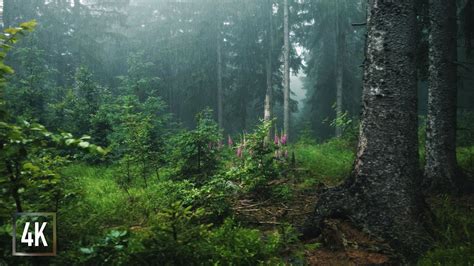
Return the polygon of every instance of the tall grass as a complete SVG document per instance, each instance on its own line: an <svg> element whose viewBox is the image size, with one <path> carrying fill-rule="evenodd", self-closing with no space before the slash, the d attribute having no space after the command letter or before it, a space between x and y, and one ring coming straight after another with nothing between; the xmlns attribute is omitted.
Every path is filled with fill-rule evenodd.
<svg viewBox="0 0 474 266"><path fill-rule="evenodd" d="M335 184L346 178L350 173L355 156L355 150L351 143L347 140L338 138L339 139L332 139L322 144L318 144L303 142L298 143L294 146L295 150L295 154L298 166L304 171L307 169L309 181L322 182L329 184Z"/></svg>

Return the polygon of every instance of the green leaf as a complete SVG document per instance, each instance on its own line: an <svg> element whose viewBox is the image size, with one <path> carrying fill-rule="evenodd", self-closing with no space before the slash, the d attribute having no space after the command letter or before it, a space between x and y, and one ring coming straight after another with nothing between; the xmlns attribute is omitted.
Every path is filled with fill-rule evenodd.
<svg viewBox="0 0 474 266"><path fill-rule="evenodd" d="M80 146L78 147L84 148L88 148L90 144L90 143L85 141L81 141L78 145Z"/></svg>
<svg viewBox="0 0 474 266"><path fill-rule="evenodd" d="M31 31L35 29L33 28L35 28L37 24L36 20L30 20L32 21L25 22L20 24L20 27L24 30Z"/></svg>
<svg viewBox="0 0 474 266"><path fill-rule="evenodd" d="M14 70L10 67L0 62L0 71L1 71L7 74L13 74L14 72Z"/></svg>
<svg viewBox="0 0 474 266"><path fill-rule="evenodd" d="M80 252L84 254L90 254L94 253L94 252L93 248L80 248Z"/></svg>
<svg viewBox="0 0 474 266"><path fill-rule="evenodd" d="M69 146L70 145L76 142L76 140L74 139L67 139L65 142L65 144Z"/></svg>

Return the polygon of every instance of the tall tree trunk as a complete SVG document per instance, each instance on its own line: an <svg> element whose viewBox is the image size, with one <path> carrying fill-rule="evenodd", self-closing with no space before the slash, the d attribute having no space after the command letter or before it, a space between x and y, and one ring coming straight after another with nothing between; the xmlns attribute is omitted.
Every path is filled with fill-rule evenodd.
<svg viewBox="0 0 474 266"><path fill-rule="evenodd" d="M273 33L273 4L271 0L269 0L269 26L267 40L268 38L268 53L266 63L266 85L267 85L265 98L264 113L264 120L267 121L271 120L273 115L273 96L272 73L273 75L272 67ZM270 139L272 134L270 129L268 135L268 139Z"/></svg>
<svg viewBox="0 0 474 266"><path fill-rule="evenodd" d="M341 21L339 0L335 0L335 10L336 14L335 19L335 42L335 55L336 65L335 63L336 75L335 81L336 83L336 121L339 121L336 124L336 137L340 137L342 134L342 128L339 122L340 118L343 113L342 101L343 97L343 73L344 63L343 63L345 43L345 36L340 26L340 19Z"/></svg>
<svg viewBox="0 0 474 266"><path fill-rule="evenodd" d="M3 12L2 16L4 28L8 28L11 27L15 16L15 0L3 0Z"/></svg>
<svg viewBox="0 0 474 266"><path fill-rule="evenodd" d="M344 43L342 43L343 39L343 34L340 25L340 21L341 17L340 15L339 0L334 1L336 7L335 10L336 14L334 17L336 22L335 25L336 30L334 31L335 37L335 48L336 53L334 57L336 61L335 67L336 77L335 82L336 80L336 121L340 121L339 120L342 114L342 86L344 65L342 61L344 54L343 50L344 48ZM339 123L336 123L336 137L340 137L342 134L342 129Z"/></svg>
<svg viewBox="0 0 474 266"><path fill-rule="evenodd" d="M217 35L217 112L218 122L219 128L223 129L223 97L222 78L222 58L221 41L221 37L220 32L218 32ZM218 31L220 31L219 27Z"/></svg>
<svg viewBox="0 0 474 266"><path fill-rule="evenodd" d="M457 190L456 178L457 174L456 143L457 83L457 71L455 63L457 56L457 44L456 5L456 1L430 0L429 12L431 31L429 37L430 50L429 51L429 74L428 107L426 134L426 149L425 182L432 191L445 192L453 192Z"/></svg>
<svg viewBox="0 0 474 266"><path fill-rule="evenodd" d="M406 259L413 259L428 249L430 238L424 225L423 213L425 205L419 188L420 178L418 158L416 66L415 61L416 40L415 36L416 18L414 10L414 1L403 0L393 1L374 0L369 2L367 44L367 57L364 64L363 107L357 156L352 174L342 185L327 190L321 194L314 213L308 221L305 232L309 236L319 234L324 220L333 217L342 217L351 220L354 224L376 236L383 238Z"/></svg>
<svg viewBox="0 0 474 266"><path fill-rule="evenodd" d="M271 66L272 62L270 57L266 61L266 70L267 80L266 84L267 84L265 99L264 114L264 121L268 121L272 119L272 100L273 96L272 79L272 68Z"/></svg>
<svg viewBox="0 0 474 266"><path fill-rule="evenodd" d="M289 37L289 13L288 0L284 0L284 56L283 54L284 60L284 117L284 134L286 134L289 139L290 113L289 105L290 97L290 80L289 57L290 48Z"/></svg>

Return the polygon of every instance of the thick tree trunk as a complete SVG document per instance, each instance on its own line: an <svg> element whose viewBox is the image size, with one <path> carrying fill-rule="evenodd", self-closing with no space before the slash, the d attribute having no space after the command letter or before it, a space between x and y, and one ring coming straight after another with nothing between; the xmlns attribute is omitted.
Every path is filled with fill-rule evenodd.
<svg viewBox="0 0 474 266"><path fill-rule="evenodd" d="M223 97L222 78L222 60L221 41L221 37L219 32L217 35L217 112L218 122L219 128L223 129Z"/></svg>
<svg viewBox="0 0 474 266"><path fill-rule="evenodd" d="M385 240L405 258L411 259L427 250L430 238L423 223L424 203L421 195L418 162L417 121L417 100L415 54L416 44L414 1L402 0L398 1L374 0L369 2L367 44L367 56L364 66L363 106L357 155L352 175L340 186L325 191L318 200L316 208L305 229L307 235L318 235L324 220L333 217L345 218L372 234Z"/></svg>
<svg viewBox="0 0 474 266"><path fill-rule="evenodd" d="M426 158L425 173L426 177L425 182L432 191L445 192L453 192L457 190L456 178L457 174L456 144L457 80L457 71L455 63L457 55L457 42L456 35L457 31L456 20L456 1L431 0L429 10L431 31L429 37L430 50L429 53L429 75L428 108L426 134Z"/></svg>
<svg viewBox="0 0 474 266"><path fill-rule="evenodd" d="M335 0L335 10L336 14L335 19L335 42L335 58L336 62L335 66L336 70L336 76L335 80L336 84L336 119L338 122L343 112L342 102L343 98L343 75L344 61L343 63L344 56L345 40L345 36L340 26L340 22L341 18L340 14L339 1L341 0ZM336 123L336 137L340 137L342 134L342 128L340 123Z"/></svg>
<svg viewBox="0 0 474 266"><path fill-rule="evenodd" d="M286 134L289 139L290 113L289 105L290 97L290 80L289 57L290 48L289 39L289 13L288 0L284 0L284 52L283 56L284 62L284 116L284 134Z"/></svg>

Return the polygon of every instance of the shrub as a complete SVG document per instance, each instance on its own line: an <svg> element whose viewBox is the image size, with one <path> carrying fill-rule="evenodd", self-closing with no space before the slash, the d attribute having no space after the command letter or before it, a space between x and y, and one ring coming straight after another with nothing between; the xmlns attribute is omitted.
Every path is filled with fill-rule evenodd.
<svg viewBox="0 0 474 266"><path fill-rule="evenodd" d="M258 125L253 133L244 135L241 142L236 145L236 156L234 162L235 167L231 167L226 173L227 179L234 180L241 182L246 191L252 192L262 196L270 196L267 184L269 181L274 180L283 176L288 172L283 170L289 168L288 147L286 141L286 135L276 136L273 142L267 139L268 133L272 125L272 121L265 121Z"/></svg>
<svg viewBox="0 0 474 266"><path fill-rule="evenodd" d="M188 179L198 183L202 183L214 175L219 167L220 163L219 158L222 135L216 123L212 117L212 112L209 108L197 115L197 124L196 129L189 131L184 131L178 134L171 139L172 150L169 159L169 164L173 166L175 170L175 178L182 179Z"/></svg>

